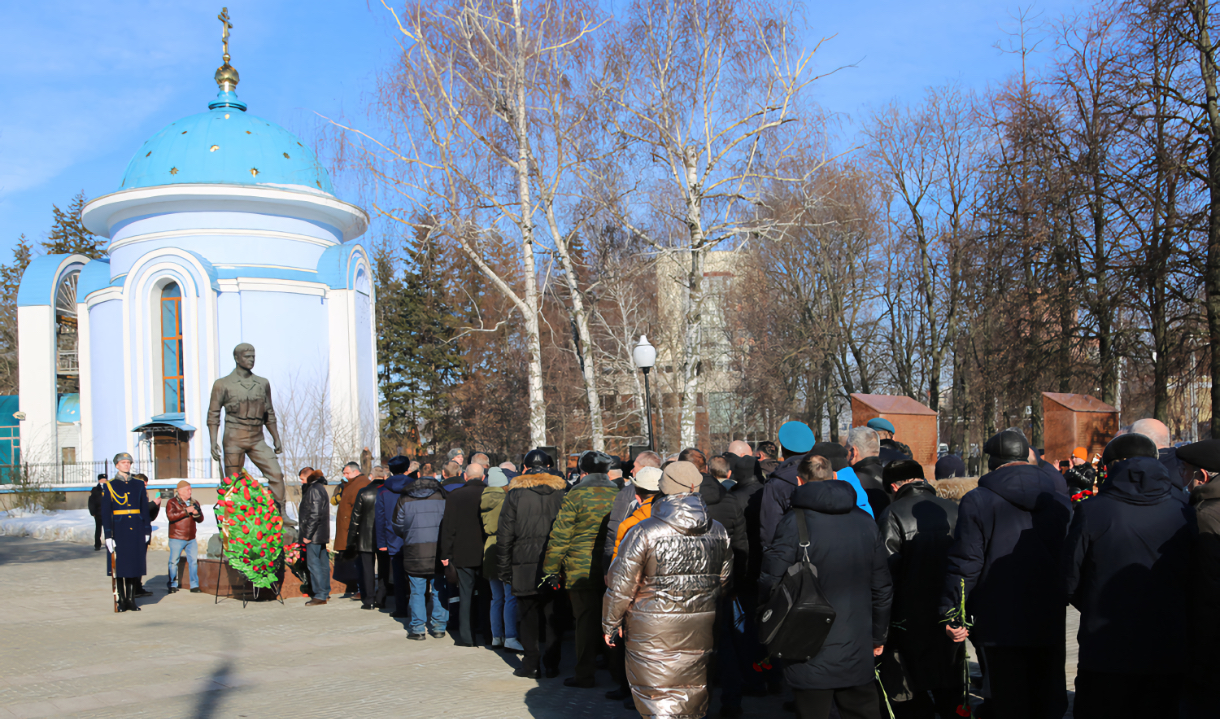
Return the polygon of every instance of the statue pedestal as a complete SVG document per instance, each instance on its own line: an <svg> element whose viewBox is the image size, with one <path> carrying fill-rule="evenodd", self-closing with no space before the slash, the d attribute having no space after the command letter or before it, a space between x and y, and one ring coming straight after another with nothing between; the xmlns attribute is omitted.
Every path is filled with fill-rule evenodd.
<svg viewBox="0 0 1220 719"><path fill-rule="evenodd" d="M230 567L220 559L198 559L199 586L206 594L223 597L231 597L239 599L243 597L254 598L254 587L242 573ZM283 599L304 597L300 589L300 582L291 571L286 570L280 578L282 582L280 595ZM189 572L186 557L180 557L178 564L178 575L180 591L185 591L189 584ZM331 579L331 596L341 596L346 590L346 586ZM268 590L260 590L259 600L274 599L274 594Z"/></svg>

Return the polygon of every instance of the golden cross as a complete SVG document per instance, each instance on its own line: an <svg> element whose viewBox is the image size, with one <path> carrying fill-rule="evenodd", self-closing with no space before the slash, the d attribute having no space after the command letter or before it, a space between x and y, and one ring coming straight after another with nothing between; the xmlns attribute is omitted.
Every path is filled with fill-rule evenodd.
<svg viewBox="0 0 1220 719"><path fill-rule="evenodd" d="M230 59L228 46L229 36L229 30L233 27L226 7L225 6L217 17L222 23L222 33L223 49L224 53L223 58L226 65Z"/></svg>

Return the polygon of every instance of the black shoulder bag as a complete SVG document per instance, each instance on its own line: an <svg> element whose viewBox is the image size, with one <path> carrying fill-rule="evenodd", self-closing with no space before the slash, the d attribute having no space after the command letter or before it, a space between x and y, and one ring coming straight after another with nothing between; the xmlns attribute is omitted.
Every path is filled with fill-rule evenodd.
<svg viewBox="0 0 1220 719"><path fill-rule="evenodd" d="M837 613L825 597L818 580L817 568L809 561L808 548L810 543L806 519L806 510L795 508L800 550L804 558L798 556L798 561L790 566L767 600L759 609L759 636L771 657L796 662L807 660L819 652L831 629Z"/></svg>

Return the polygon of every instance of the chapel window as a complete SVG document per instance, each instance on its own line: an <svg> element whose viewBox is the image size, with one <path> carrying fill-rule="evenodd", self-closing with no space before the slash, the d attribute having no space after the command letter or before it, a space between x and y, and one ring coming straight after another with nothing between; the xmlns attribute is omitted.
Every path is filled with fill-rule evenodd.
<svg viewBox="0 0 1220 719"><path fill-rule="evenodd" d="M170 283L163 288L160 301L162 364L162 378L164 405L163 411L167 413L184 412L184 373L182 329L182 296L179 286L175 283Z"/></svg>

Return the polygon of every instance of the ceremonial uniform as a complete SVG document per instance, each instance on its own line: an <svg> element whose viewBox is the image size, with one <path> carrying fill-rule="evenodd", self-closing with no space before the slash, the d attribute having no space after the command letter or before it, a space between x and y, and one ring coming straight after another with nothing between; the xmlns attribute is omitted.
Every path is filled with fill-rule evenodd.
<svg viewBox="0 0 1220 719"><path fill-rule="evenodd" d="M151 521L149 517L149 504L144 483L121 473L106 483L102 494L100 514L105 538L113 541L115 562L114 567L119 586L120 609L136 609L133 597L135 588L146 571L146 537L151 534ZM108 542L106 561L107 575L111 573L111 556Z"/></svg>

